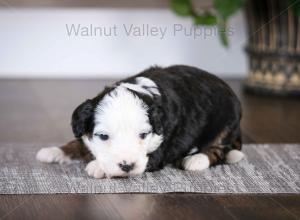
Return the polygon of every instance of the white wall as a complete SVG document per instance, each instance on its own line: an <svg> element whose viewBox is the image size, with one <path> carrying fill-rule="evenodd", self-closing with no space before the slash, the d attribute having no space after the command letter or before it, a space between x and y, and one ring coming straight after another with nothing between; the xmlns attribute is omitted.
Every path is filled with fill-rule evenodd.
<svg viewBox="0 0 300 220"><path fill-rule="evenodd" d="M99 77L121 77L135 73L153 64L166 66L173 64L184 64L197 66L225 77L243 77L247 71L247 62L244 50L246 39L244 19L242 13L238 13L231 21L229 26L232 32L230 39L230 46L227 50L221 45L214 28L204 29L198 29L201 36L185 36L184 31L177 31L174 35L174 25L178 24L183 26L187 29L193 28L191 20L174 15L169 9L153 9L149 10L137 9L133 10L125 9L85 9L0 9L0 78L15 77L27 78L32 77L45 78L52 77L58 78ZM115 25L116 33L112 32L111 36L100 36L99 32L92 36L68 36L66 25L70 26L72 24L84 26L102 27L107 29ZM164 36L127 36L123 26L125 24L128 29L132 25L137 26L146 25L167 30ZM203 31L210 35L206 37ZM213 35L208 33L214 31Z"/></svg>

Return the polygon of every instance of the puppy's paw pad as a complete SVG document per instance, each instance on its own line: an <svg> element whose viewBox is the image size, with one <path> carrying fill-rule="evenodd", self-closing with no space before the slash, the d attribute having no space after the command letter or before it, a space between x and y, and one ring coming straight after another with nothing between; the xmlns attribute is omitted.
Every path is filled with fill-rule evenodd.
<svg viewBox="0 0 300 220"><path fill-rule="evenodd" d="M104 173L102 168L101 168L99 164L96 160L92 160L94 161L89 162L86 167L85 169L89 176L96 178L104 178L105 173Z"/></svg>
<svg viewBox="0 0 300 220"><path fill-rule="evenodd" d="M198 154L197 154L185 157L183 160L182 165L185 170L194 171L200 171L209 168L210 163L209 160L208 156L204 154L200 153Z"/></svg>
<svg viewBox="0 0 300 220"><path fill-rule="evenodd" d="M40 149L36 155L36 159L42 162L47 163L70 163L71 161L71 159L67 156L64 153L60 148L56 147L46 147L48 148L44 148Z"/></svg>
<svg viewBox="0 0 300 220"><path fill-rule="evenodd" d="M228 152L225 157L226 157L226 163L233 164L231 163L236 163L243 159L245 157L244 153L238 150L232 150Z"/></svg>

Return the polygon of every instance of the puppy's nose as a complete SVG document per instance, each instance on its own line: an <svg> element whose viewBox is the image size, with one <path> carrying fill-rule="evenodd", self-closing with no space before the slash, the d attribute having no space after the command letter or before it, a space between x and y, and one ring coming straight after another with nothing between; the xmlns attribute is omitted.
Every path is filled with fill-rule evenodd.
<svg viewBox="0 0 300 220"><path fill-rule="evenodd" d="M133 169L135 165L135 163L127 164L126 160L125 162L124 160L123 162L118 164L122 171L127 172L127 173L132 170L133 170Z"/></svg>

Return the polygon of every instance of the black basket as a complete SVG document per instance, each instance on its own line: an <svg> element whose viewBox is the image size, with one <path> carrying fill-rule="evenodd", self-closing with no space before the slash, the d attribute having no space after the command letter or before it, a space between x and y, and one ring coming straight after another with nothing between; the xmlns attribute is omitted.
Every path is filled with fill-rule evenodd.
<svg viewBox="0 0 300 220"><path fill-rule="evenodd" d="M300 95L300 17L295 16L292 6L290 8L287 0L249 0L246 6L247 18L248 22L249 42L246 50L248 54L250 63L250 71L247 79L245 83L245 89L249 92L263 94L282 95L287 96L291 95L296 96Z"/></svg>

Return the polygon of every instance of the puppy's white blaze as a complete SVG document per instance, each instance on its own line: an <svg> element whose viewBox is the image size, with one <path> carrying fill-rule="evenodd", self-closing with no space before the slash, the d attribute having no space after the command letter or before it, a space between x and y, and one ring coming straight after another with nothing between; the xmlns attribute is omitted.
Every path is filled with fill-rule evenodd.
<svg viewBox="0 0 300 220"><path fill-rule="evenodd" d="M141 86L152 87L157 87L157 86L151 79L144 77L137 77L135 78L137 83L137 84Z"/></svg>
<svg viewBox="0 0 300 220"><path fill-rule="evenodd" d="M102 129L104 131L108 131L112 134L118 134L119 131L123 129L123 130L132 131L133 129L137 129L143 126L145 130L150 128L149 124L144 122L148 121L147 111L147 107L142 100L135 96L128 90L122 87L118 87L110 94L106 95L96 108L95 117L95 124L96 122L95 130L97 131Z"/></svg>
<svg viewBox="0 0 300 220"><path fill-rule="evenodd" d="M136 84L128 83L122 83L121 82L120 87L124 87L137 92L145 94L151 97L153 97L153 95L160 95L160 93L155 82L148 78L144 77L137 77L136 79L135 77Z"/></svg>
<svg viewBox="0 0 300 220"><path fill-rule="evenodd" d="M137 77L136 80L137 84L141 86L142 87L146 87L148 91L149 91L153 94L158 95L160 95L160 93L155 82L148 78L144 77Z"/></svg>
<svg viewBox="0 0 300 220"><path fill-rule="evenodd" d="M151 93L156 95L160 96L160 93L158 89L156 88L147 88Z"/></svg>
<svg viewBox="0 0 300 220"><path fill-rule="evenodd" d="M209 168L210 162L208 156L204 154L200 153L199 154L195 154L190 156L185 157L183 160L182 165L185 170L194 171L200 171Z"/></svg>
<svg viewBox="0 0 300 220"><path fill-rule="evenodd" d="M66 156L63 151L59 148L54 146L54 147L43 148L39 150L37 154L36 155L36 159L42 162L49 163L71 163L71 161L70 157Z"/></svg>
<svg viewBox="0 0 300 220"><path fill-rule="evenodd" d="M238 150L232 150L228 152L225 157L226 157L226 163L233 164L231 163L236 163L243 159L245 155L244 154L244 153Z"/></svg>
<svg viewBox="0 0 300 220"><path fill-rule="evenodd" d="M137 92L146 94L147 95L152 97L153 96L151 92L144 88L140 85L128 83L121 83L120 86L123 87L124 87Z"/></svg>

